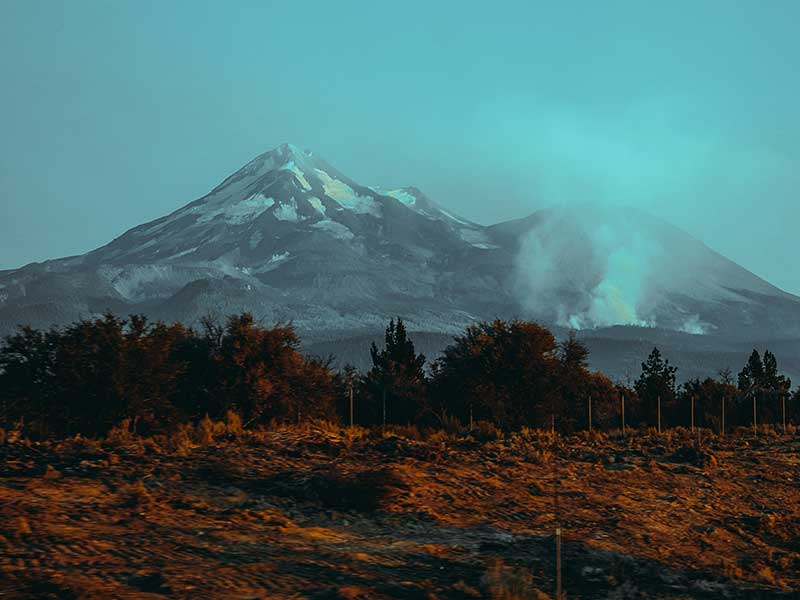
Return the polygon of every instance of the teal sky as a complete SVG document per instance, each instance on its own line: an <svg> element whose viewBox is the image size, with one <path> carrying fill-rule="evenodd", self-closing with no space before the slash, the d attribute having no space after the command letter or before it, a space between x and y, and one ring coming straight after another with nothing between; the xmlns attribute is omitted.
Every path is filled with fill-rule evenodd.
<svg viewBox="0 0 800 600"><path fill-rule="evenodd" d="M641 207L672 222L786 291L799 293L800 85L800 3L794 2L408 2L135 2L0 0L0 268L83 252L103 244L132 226L166 213L202 195L252 157L287 140L314 151L363 184L416 185L434 199L481 224L519 217L548 204L592 201Z"/></svg>

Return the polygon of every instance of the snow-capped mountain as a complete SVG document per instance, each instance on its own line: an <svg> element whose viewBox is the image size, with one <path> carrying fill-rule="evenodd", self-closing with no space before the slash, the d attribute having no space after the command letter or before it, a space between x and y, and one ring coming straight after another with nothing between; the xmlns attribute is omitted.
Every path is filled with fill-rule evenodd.
<svg viewBox="0 0 800 600"><path fill-rule="evenodd" d="M92 315L109 308L115 311L141 311L156 318L194 321L208 313L220 315L248 309L266 322L292 321L303 335L324 336L382 326L388 315L407 314L415 327L437 331L455 331L473 318L502 311L511 299L483 293L499 284L483 255L496 249L484 228L445 210L414 188L387 190L360 185L312 154L287 143L252 160L205 196L162 218L132 229L107 245L81 256L51 261L0 274L0 327L7 331L18 323L51 324Z"/></svg>
<svg viewBox="0 0 800 600"><path fill-rule="evenodd" d="M547 209L521 219L487 227L470 222L429 199L416 188L389 189L362 186L310 152L285 144L250 161L208 194L159 219L131 229L108 244L84 255L32 264L16 270L0 272L0 331L8 332L21 323L46 326L89 317L108 309L118 313L142 312L153 318L194 322L206 315L250 311L265 323L292 321L305 341L317 343L380 331L391 316L403 315L411 330L454 334L473 320L500 317L538 318L556 327L593 329L622 324L745 339L800 337L800 298L785 293L714 252L684 232L648 215L623 209Z"/></svg>

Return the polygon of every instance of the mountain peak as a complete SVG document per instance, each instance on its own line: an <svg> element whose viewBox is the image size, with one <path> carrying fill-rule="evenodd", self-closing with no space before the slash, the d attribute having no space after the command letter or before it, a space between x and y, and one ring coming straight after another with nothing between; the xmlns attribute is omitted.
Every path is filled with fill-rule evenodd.
<svg viewBox="0 0 800 600"><path fill-rule="evenodd" d="M308 150L304 150L298 146L289 142L284 142L272 150L265 153L284 158L288 160L297 159L303 159L311 157L312 153Z"/></svg>
<svg viewBox="0 0 800 600"><path fill-rule="evenodd" d="M272 170L277 170L282 168L291 167L292 163L303 169L312 168L311 162L313 155L310 151L304 150L288 141L258 156L244 167L246 169L254 163L259 166L262 174Z"/></svg>

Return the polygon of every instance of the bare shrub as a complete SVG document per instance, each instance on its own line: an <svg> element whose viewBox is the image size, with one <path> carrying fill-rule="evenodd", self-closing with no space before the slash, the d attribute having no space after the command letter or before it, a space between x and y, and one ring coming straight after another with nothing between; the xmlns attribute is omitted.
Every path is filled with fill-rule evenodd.
<svg viewBox="0 0 800 600"><path fill-rule="evenodd" d="M244 434L243 423L239 414L230 410L226 412L225 420L226 432L235 437L240 437Z"/></svg>
<svg viewBox="0 0 800 600"><path fill-rule="evenodd" d="M328 509L340 511L374 512L384 505L394 489L407 487L391 468L369 469L352 472L346 472L334 467L328 470L307 475L295 472L284 472L259 482L253 491L291 497L299 501L318 502Z"/></svg>
<svg viewBox="0 0 800 600"><path fill-rule="evenodd" d="M142 507L150 503L153 499L151 494L141 480L137 480L135 483L122 485L116 491L119 503L121 506L133 508Z"/></svg>
<svg viewBox="0 0 800 600"><path fill-rule="evenodd" d="M124 445L132 443L136 437L133 432L131 426L131 419L125 418L118 424L110 429L106 436L106 440L111 443L117 445Z"/></svg>
<svg viewBox="0 0 800 600"><path fill-rule="evenodd" d="M215 437L222 435L226 432L226 427L224 423L212 421L207 414L197 425L195 433L195 441L202 446L214 445Z"/></svg>
<svg viewBox="0 0 800 600"><path fill-rule="evenodd" d="M454 437L445 430L444 429L440 429L434 431L428 435L428 441L435 444L444 444L453 441Z"/></svg>
<svg viewBox="0 0 800 600"><path fill-rule="evenodd" d="M498 428L495 424L488 421L476 421L471 430L471 434L477 441L486 442L500 440L504 438L504 434L502 430Z"/></svg>
<svg viewBox="0 0 800 600"><path fill-rule="evenodd" d="M553 452L545 448L536 448L525 454L527 461L536 464L551 464L553 460Z"/></svg>
<svg viewBox="0 0 800 600"><path fill-rule="evenodd" d="M491 563L482 580L483 585L489 597L494 600L549 600L549 596L535 587L533 578L530 572L524 568L507 565L499 558Z"/></svg>
<svg viewBox="0 0 800 600"><path fill-rule="evenodd" d="M461 433L464 429L460 421L457 417L449 415L445 415L441 420L441 429L447 433L451 435L457 435Z"/></svg>
<svg viewBox="0 0 800 600"><path fill-rule="evenodd" d="M419 430L415 425L394 425L387 428L387 434L392 434L405 439L418 441L422 440L422 435Z"/></svg>
<svg viewBox="0 0 800 600"><path fill-rule="evenodd" d="M372 512L379 509L386 502L393 488L405 487L395 472L388 468L381 468L350 473L346 473L336 470L317 475L314 482L317 493L323 505L329 508L340 510L353 510L363 512Z"/></svg>
<svg viewBox="0 0 800 600"><path fill-rule="evenodd" d="M177 427L176 431L166 438L164 446L168 452L183 455L188 454L195 446L193 439L194 435L194 427L190 424L182 424Z"/></svg>

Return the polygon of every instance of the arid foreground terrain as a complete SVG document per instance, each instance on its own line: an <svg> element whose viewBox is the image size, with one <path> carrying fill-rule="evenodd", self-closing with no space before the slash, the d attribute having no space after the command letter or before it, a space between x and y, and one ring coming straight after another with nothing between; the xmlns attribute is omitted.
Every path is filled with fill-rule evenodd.
<svg viewBox="0 0 800 600"><path fill-rule="evenodd" d="M423 442L378 432L305 428L253 433L229 433L213 427L201 434L183 431L183 440L142 440L119 435L102 442L72 440L51 444L5 442L0 448L0 598L545 598L554 596L554 464L559 481L559 510L564 528L563 579L567 598L788 598L800 593L800 438L771 435L718 438L706 433L700 444L690 432L634 433L627 438L584 435L562 438L555 454L549 437L529 431L483 442L437 434Z"/></svg>

